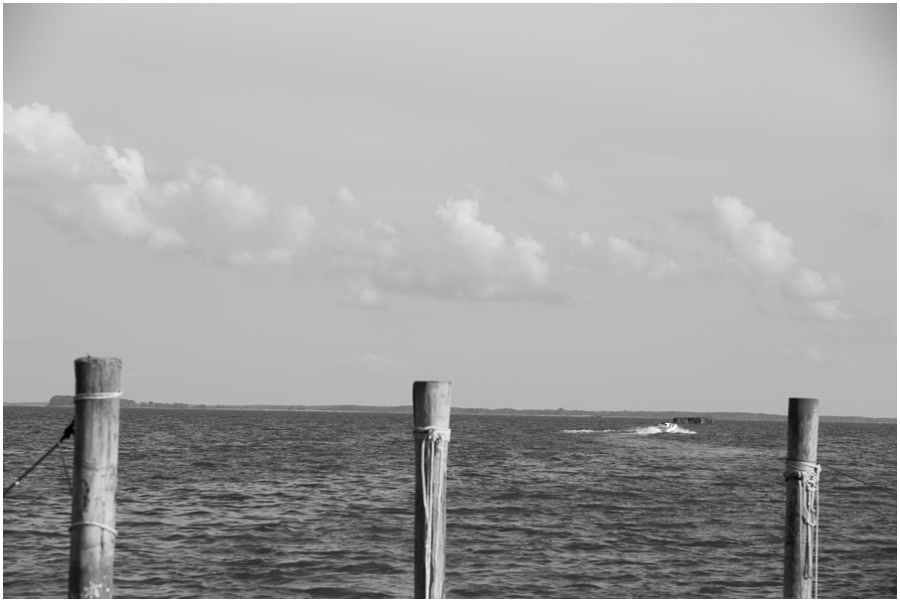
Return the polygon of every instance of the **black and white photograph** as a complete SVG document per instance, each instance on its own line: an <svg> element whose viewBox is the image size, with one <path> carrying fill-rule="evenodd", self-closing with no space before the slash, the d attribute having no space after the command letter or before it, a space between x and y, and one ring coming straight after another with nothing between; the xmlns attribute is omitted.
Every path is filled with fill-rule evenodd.
<svg viewBox="0 0 900 602"><path fill-rule="evenodd" d="M897 599L897 3L20 3L3 4L3 598L13 599L120 598L760 599L773 598Z"/></svg>

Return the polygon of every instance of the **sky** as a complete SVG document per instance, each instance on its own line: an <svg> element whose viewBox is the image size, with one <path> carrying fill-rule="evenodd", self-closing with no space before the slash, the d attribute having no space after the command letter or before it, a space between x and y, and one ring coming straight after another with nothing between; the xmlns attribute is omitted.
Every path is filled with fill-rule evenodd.
<svg viewBox="0 0 900 602"><path fill-rule="evenodd" d="M73 359L86 355L122 358L124 397L141 401L223 404L408 404L415 380L451 380L453 406L533 409L742 411L786 414L789 397L818 397L821 414L897 417L897 24L895 4L257 5L3 4L3 390L5 402L38 402L74 391Z"/></svg>

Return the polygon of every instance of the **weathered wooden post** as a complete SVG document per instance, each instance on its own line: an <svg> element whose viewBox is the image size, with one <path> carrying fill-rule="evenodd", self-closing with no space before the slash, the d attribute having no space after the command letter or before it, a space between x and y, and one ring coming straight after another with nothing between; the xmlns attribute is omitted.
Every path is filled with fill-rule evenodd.
<svg viewBox="0 0 900 602"><path fill-rule="evenodd" d="M435 599L444 597L446 513L446 485L447 459L450 436L449 422L450 416L450 382L440 381L415 381L413 387L413 403L416 473L415 490L414 597L418 599Z"/></svg>
<svg viewBox="0 0 900 602"><path fill-rule="evenodd" d="M119 417L119 408L121 360L114 358L98 358L86 357L75 360L75 428L72 517L70 529L70 563L68 593L69 598L112 598L114 549L117 533L115 529Z"/></svg>
<svg viewBox="0 0 900 602"><path fill-rule="evenodd" d="M788 414L788 440L785 476L786 484L786 513L783 598L810 598L814 596L813 585L817 582L816 551L813 546L817 547L819 466L817 462L818 416L818 399L790 398Z"/></svg>

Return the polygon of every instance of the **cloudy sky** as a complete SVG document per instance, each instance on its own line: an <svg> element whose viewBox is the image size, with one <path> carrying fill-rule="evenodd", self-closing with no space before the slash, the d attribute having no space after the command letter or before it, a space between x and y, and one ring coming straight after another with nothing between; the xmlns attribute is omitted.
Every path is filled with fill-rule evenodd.
<svg viewBox="0 0 900 602"><path fill-rule="evenodd" d="M85 355L122 357L124 394L131 399L194 403L407 404L413 380L451 380L454 405L468 407L721 410L786 413L788 396L819 397L823 414L896 416L897 201L896 5L91 5L7 5L3 7L4 186L3 219L4 399L37 402L73 390L73 359Z"/></svg>

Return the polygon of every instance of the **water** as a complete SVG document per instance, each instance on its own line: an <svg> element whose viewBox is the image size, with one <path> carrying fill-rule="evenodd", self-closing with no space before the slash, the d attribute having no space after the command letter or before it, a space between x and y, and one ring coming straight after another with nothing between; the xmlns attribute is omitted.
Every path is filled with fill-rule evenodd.
<svg viewBox="0 0 900 602"><path fill-rule="evenodd" d="M447 529L447 596L458 598L761 598L782 596L783 556L785 423L727 421L659 433L650 420L571 417L455 415L451 420ZM412 598L414 453L411 415L366 413L163 410L122 409L121 413L115 585L116 597L285 598ZM897 497L880 493L825 469L821 491L819 597L895 599L897 595ZM71 502L59 454L54 453L4 501L3 590L5 598L57 598L66 596ZM874 483L896 488L896 424L821 423L819 461ZM71 408L5 407L4 412L4 485L19 475L51 445L71 419ZM67 462L71 469L71 442L66 443Z"/></svg>

